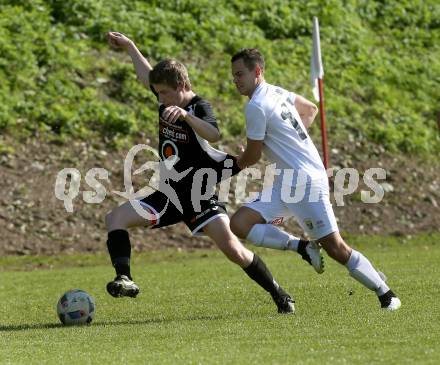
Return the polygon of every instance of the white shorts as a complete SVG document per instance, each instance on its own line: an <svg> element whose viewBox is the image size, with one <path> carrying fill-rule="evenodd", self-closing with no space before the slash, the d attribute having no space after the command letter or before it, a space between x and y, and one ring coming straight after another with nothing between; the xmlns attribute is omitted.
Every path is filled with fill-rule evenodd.
<svg viewBox="0 0 440 365"><path fill-rule="evenodd" d="M282 223L284 219L288 218L293 216L297 221L303 230L309 235L312 240L317 240L339 230L329 197L329 190L328 181L326 180L316 180L300 186L292 187L275 182L272 188L264 189L260 194L258 198L244 205L260 213L263 218L268 223L276 225Z"/></svg>

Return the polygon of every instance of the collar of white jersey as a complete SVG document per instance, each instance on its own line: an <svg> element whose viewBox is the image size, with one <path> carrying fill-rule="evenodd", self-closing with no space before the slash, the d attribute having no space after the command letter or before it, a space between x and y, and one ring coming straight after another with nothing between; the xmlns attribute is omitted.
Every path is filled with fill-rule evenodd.
<svg viewBox="0 0 440 365"><path fill-rule="evenodd" d="M267 85L266 81L263 80L255 89L249 101L253 101L252 100L256 94L258 94L261 90L261 89Z"/></svg>

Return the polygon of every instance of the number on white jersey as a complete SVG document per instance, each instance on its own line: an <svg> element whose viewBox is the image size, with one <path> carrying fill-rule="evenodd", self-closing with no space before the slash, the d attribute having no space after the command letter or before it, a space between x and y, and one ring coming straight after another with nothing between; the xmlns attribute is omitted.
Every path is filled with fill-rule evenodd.
<svg viewBox="0 0 440 365"><path fill-rule="evenodd" d="M307 135L303 129L301 123L299 123L296 119L292 114L293 113L289 110L289 106L284 101L281 105L282 110L281 114L281 118L284 120L288 119L291 123L293 127L297 132L302 141L303 140L307 139ZM294 104L290 98L287 98L287 102L293 106Z"/></svg>

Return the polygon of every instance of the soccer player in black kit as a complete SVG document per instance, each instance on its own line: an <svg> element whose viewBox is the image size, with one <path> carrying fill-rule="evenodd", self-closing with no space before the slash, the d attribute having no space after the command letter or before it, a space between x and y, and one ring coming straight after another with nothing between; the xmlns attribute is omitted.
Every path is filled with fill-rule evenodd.
<svg viewBox="0 0 440 365"><path fill-rule="evenodd" d="M200 206L196 209L191 194L195 174L202 169L213 169L219 177L224 167L230 167L234 175L239 172L235 158L211 147L208 143L218 141L220 136L215 117L209 103L194 93L185 66L178 61L169 59L161 61L153 68L129 38L119 32L109 32L107 36L109 43L114 47L126 50L131 57L139 80L156 95L159 103L159 154L162 161L172 163L172 168L183 177L179 180L167 179L168 186L178 194L177 207L161 189L137 202L148 214L149 219L137 212L130 200L106 214L106 226L108 234L107 246L116 274L115 279L107 284L107 291L114 297L136 297L140 288L134 283L130 271L131 246L127 229L131 227L140 226L156 228L184 222L194 235L204 234L210 237L229 260L239 265L247 274L271 295L280 313L294 313L293 299L277 283L261 258L243 246L236 236L229 229L229 219L223 205L219 203L216 196L200 200ZM213 188L205 182L202 190ZM161 168L160 181L164 180L162 172L166 171Z"/></svg>

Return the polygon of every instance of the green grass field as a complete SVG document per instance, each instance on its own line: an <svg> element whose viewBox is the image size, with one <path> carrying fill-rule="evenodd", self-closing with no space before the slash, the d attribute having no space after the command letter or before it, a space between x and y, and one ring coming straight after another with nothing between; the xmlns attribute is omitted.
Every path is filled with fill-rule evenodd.
<svg viewBox="0 0 440 365"><path fill-rule="evenodd" d="M380 310L375 295L362 287L348 276L346 270L326 258L327 271L319 276L295 254L267 250L259 251L278 280L296 298L296 314L292 316L278 315L269 296L247 278L243 272L215 251L173 252L169 251L135 255L133 273L142 290L137 299L114 299L105 293L105 284L114 275L105 255L50 257L6 257L0 259L0 364L7 364L129 364L246 364L440 364L440 294L438 260L440 256L439 235L418 237L400 244L397 239L373 238L356 238L351 241L389 278L389 283L402 299L402 309L394 314ZM77 287L87 290L96 300L97 312L93 325L80 327L64 327L58 322L55 306L60 295L66 290Z"/></svg>

